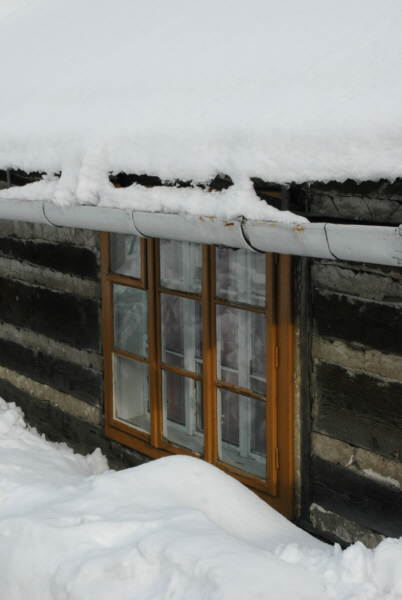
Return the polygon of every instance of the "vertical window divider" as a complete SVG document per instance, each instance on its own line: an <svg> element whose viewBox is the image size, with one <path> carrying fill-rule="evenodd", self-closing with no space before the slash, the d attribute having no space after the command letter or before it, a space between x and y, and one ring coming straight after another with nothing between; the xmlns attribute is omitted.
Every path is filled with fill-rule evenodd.
<svg viewBox="0 0 402 600"><path fill-rule="evenodd" d="M210 463L215 463L217 456L217 425L216 402L216 392L214 383L215 377L215 332L213 302L214 294L214 247L203 245L202 274L202 308L203 336L202 340L203 344L203 379L204 423L204 459Z"/></svg>
<svg viewBox="0 0 402 600"><path fill-rule="evenodd" d="M266 413L267 435L267 456L266 460L267 472L267 484L269 492L273 496L277 495L277 484L278 480L277 465L277 457L278 439L277 432L278 410L278 370L276 367L276 355L278 342L277 337L277 309L276 270L277 266L273 254L266 254L266 371L267 375L266 386Z"/></svg>
<svg viewBox="0 0 402 600"><path fill-rule="evenodd" d="M151 425L151 443L155 448L159 448L162 434L162 407L160 389L160 385L161 377L159 371L160 322L159 297L158 289L159 287L159 256L158 252L159 248L155 240L147 239L147 268L148 290L148 305L149 359L149 378Z"/></svg>
<svg viewBox="0 0 402 600"><path fill-rule="evenodd" d="M148 240L147 238L141 238L140 245L141 243L141 281L144 285L144 289L148 289L148 254L147 250Z"/></svg>
<svg viewBox="0 0 402 600"><path fill-rule="evenodd" d="M279 462L285 466L281 470L281 481L284 487L290 490L294 490L294 406L293 402L294 394L294 332L292 302L292 257L288 255L279 255L277 283L277 310L278 332L278 345L281 349L278 372L278 396L279 400L278 411L278 439L280 451ZM288 494L286 501L286 510L285 514L292 515L294 510L294 494ZM281 506L285 509L284 501Z"/></svg>
<svg viewBox="0 0 402 600"><path fill-rule="evenodd" d="M109 272L110 258L110 234L106 232L100 232L101 267L102 303L102 321L104 340L104 372L105 398L113 398L113 366L112 362L113 358L111 350L113 343L113 315L112 284L106 279ZM105 402L105 433L109 436L109 429L113 416L113 402Z"/></svg>

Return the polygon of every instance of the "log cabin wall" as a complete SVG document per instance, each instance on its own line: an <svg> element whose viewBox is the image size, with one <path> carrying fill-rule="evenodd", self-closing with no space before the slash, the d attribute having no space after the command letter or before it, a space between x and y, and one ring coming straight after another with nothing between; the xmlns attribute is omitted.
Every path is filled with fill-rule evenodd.
<svg viewBox="0 0 402 600"><path fill-rule="evenodd" d="M326 260L294 259L296 331L302 345L295 384L298 405L296 430L303 441L297 476L303 520L326 537L352 542L359 539L369 546L375 546L383 535L402 536L402 303L402 269ZM118 468L144 462L145 457L104 437L104 426L99 234L93 232L5 221L0 222L0 396L23 407L28 423L53 440L66 442L77 451L88 454L98 447L106 454L112 467ZM362 220L373 223L402 223L402 185L383 183L350 184L291 186L289 193L290 208L324 219Z"/></svg>
<svg viewBox="0 0 402 600"><path fill-rule="evenodd" d="M100 446L108 458L111 466L118 468L144 462L144 457L106 438L104 433L102 333L99 234L95 232L0 220L0 395L9 402L13 401L23 409L27 422L50 440L67 442L74 450L86 454Z"/></svg>
<svg viewBox="0 0 402 600"><path fill-rule="evenodd" d="M310 340L310 422L303 425L309 431L309 459L302 474L309 482L304 502L313 526L325 534L349 542L360 540L373 548L384 536L400 537L402 533L402 269L368 264L310 259L310 299L311 303ZM385 182L359 185L352 183L344 185L317 185L297 189L296 196L311 214L338 218L363 220L374 223L402 223L402 186L397 183L392 185Z"/></svg>

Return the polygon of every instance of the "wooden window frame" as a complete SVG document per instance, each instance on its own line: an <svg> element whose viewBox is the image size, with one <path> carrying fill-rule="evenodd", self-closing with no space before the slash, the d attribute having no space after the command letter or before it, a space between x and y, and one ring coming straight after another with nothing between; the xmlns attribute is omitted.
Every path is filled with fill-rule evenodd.
<svg viewBox="0 0 402 600"><path fill-rule="evenodd" d="M293 330L291 296L291 257L286 255L266 254L266 296L274 301L267 303L267 309L247 307L250 311L265 312L267 332L267 382L266 405L267 428L269 432L267 439L267 471L270 475L266 481L220 461L218 457L217 387L254 397L259 395L234 385L224 383L217 380L215 355L216 351L215 311L217 305L245 308L244 304L215 298L215 249L211 246L202 246L202 285L201 294L173 291L161 287L159 280L159 240L141 239L141 279L136 279L110 272L109 233L101 233L102 312L104 348L105 412L105 435L152 458L157 458L174 454L198 455L191 451L173 444L162 437L162 382L160 292L201 300L203 328L203 391L204 413L204 452L203 459L235 477L254 491L276 509L289 518L293 517L294 503L293 423ZM150 434L114 418L113 397L113 353L131 358L131 354L113 348L113 283L148 290L148 332L149 358L139 362L147 362L155 376L149 378L150 394L151 427ZM164 369L191 377L196 380L201 378L177 367L163 364Z"/></svg>

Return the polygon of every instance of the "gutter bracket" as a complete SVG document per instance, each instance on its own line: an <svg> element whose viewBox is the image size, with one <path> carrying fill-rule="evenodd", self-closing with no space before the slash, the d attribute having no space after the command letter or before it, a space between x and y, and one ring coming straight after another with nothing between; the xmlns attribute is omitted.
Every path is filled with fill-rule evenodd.
<svg viewBox="0 0 402 600"><path fill-rule="evenodd" d="M332 251L330 245L328 236L327 227L328 223L325 223L324 226L324 231L328 247L329 252L330 252L334 259L335 260L340 260Z"/></svg>

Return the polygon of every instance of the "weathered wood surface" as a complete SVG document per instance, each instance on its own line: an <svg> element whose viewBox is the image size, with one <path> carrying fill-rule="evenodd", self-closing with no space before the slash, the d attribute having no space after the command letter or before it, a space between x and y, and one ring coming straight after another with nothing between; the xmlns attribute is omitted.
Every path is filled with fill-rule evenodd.
<svg viewBox="0 0 402 600"><path fill-rule="evenodd" d="M37 332L51 338L79 348L101 352L100 302L93 299L79 297L75 295L59 292L9 279L0 276L0 316L1 320L19 327Z"/></svg>
<svg viewBox="0 0 402 600"><path fill-rule="evenodd" d="M396 488L365 477L356 472L313 456L312 468L313 472L313 486L312 501L323 508L369 528L381 534L392 537L402 537L402 491Z"/></svg>
<svg viewBox="0 0 402 600"><path fill-rule="evenodd" d="M0 339L0 364L29 378L98 407L103 407L103 374L92 369L37 351L25 347L11 341Z"/></svg>
<svg viewBox="0 0 402 600"><path fill-rule="evenodd" d="M105 437L103 425L93 425L64 411L48 402L42 401L30 394L20 390L7 381L0 378L0 396L9 402L14 402L21 407L25 415L26 422L37 428L40 433L44 433L49 440L59 442L64 441L77 452L85 455L93 452L98 446L107 457L111 468L118 469L134 466L147 462L148 458Z"/></svg>
<svg viewBox="0 0 402 600"><path fill-rule="evenodd" d="M402 355L402 303L387 303L361 300L347 295L329 292L323 292L315 288L313 302L313 315L315 331L321 336L331 339L338 339L350 343L358 344L367 348Z"/></svg>
<svg viewBox="0 0 402 600"><path fill-rule="evenodd" d="M36 240L37 241L19 239L8 237L0 237L0 255L8 258L27 262L33 265L51 269L59 272L93 280L99 280L99 271L98 258L95 252L88 248L81 247L71 244L58 244Z"/></svg>
<svg viewBox="0 0 402 600"><path fill-rule="evenodd" d="M348 370L338 365L316 360L314 369L315 373L315 414L313 422L313 427L315 431L326 434L355 446L369 450L381 455L402 461L402 383L397 381L380 379L364 373L356 373Z"/></svg>

